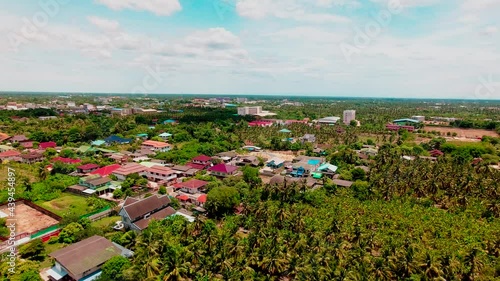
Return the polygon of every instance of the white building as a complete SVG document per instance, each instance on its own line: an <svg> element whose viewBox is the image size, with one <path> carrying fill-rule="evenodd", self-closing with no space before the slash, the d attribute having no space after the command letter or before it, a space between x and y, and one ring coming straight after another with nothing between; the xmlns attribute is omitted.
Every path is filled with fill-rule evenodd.
<svg viewBox="0 0 500 281"><path fill-rule="evenodd" d="M416 120L420 122L424 122L425 120L425 116L412 116L411 119Z"/></svg>
<svg viewBox="0 0 500 281"><path fill-rule="evenodd" d="M349 125L351 121L356 120L356 111L354 110L345 110L343 113L343 120L344 124Z"/></svg>
<svg viewBox="0 0 500 281"><path fill-rule="evenodd" d="M318 123L323 124L327 124L332 125L337 123L340 118L338 117L331 116L329 117L325 117L318 120Z"/></svg>
<svg viewBox="0 0 500 281"><path fill-rule="evenodd" d="M238 107L238 115L257 115L261 113L262 113L262 107L260 106L256 106L252 107Z"/></svg>

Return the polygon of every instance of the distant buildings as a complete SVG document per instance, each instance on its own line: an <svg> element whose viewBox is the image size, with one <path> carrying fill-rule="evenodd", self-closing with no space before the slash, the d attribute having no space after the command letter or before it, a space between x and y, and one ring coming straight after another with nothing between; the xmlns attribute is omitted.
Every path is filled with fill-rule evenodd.
<svg viewBox="0 0 500 281"><path fill-rule="evenodd" d="M318 122L320 124L334 125L335 124L340 120L340 117L336 117L332 116L331 117L327 117L319 119Z"/></svg>
<svg viewBox="0 0 500 281"><path fill-rule="evenodd" d="M356 120L356 111L354 110L345 110L343 113L343 120L344 124L349 125L351 121Z"/></svg>
<svg viewBox="0 0 500 281"><path fill-rule="evenodd" d="M238 107L238 115L243 116L247 115L262 116L260 117L271 116L275 115L277 114L267 111L263 111L261 106L253 106L251 107Z"/></svg>
<svg viewBox="0 0 500 281"><path fill-rule="evenodd" d="M425 116L412 116L411 119L416 120L420 122L425 122Z"/></svg>

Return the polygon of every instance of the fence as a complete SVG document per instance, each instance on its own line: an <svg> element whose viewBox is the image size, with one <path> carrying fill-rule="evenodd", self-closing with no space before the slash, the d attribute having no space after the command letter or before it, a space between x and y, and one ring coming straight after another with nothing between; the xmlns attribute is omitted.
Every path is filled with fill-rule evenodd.
<svg viewBox="0 0 500 281"><path fill-rule="evenodd" d="M87 218L92 221L95 221L104 217L107 217L112 211L111 207L107 206L107 207L101 209L90 213L82 216L79 218Z"/></svg>
<svg viewBox="0 0 500 281"><path fill-rule="evenodd" d="M31 235L31 239L35 239L39 237L43 236L48 233L55 231L60 228L59 227L58 225L54 225L47 228L41 230Z"/></svg>

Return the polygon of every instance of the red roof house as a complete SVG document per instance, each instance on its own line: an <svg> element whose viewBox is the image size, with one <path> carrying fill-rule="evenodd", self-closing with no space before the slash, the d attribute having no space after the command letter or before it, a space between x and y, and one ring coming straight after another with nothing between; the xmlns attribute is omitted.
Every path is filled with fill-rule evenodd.
<svg viewBox="0 0 500 281"><path fill-rule="evenodd" d="M198 199L195 200L199 202L197 203L204 204L207 202L207 195L205 194L203 194L199 196Z"/></svg>
<svg viewBox="0 0 500 281"><path fill-rule="evenodd" d="M7 150L9 151L1 152L0 155L0 161L7 160L9 160L13 158L18 157L22 154L21 153L15 150Z"/></svg>
<svg viewBox="0 0 500 281"><path fill-rule="evenodd" d="M60 157L55 157L57 158L53 158L51 162L61 162L67 164L74 164L79 163L82 161L79 159L75 159Z"/></svg>
<svg viewBox="0 0 500 281"><path fill-rule="evenodd" d="M225 177L230 176L235 174L238 169L238 167L230 165L222 164L218 164L208 169L208 170L212 175L220 177Z"/></svg>
<svg viewBox="0 0 500 281"><path fill-rule="evenodd" d="M113 165L104 166L104 167L98 169L91 172L90 174L96 174L102 176L100 177L105 177L110 175L115 171L121 168L121 165L117 164L113 164Z"/></svg>
<svg viewBox="0 0 500 281"><path fill-rule="evenodd" d="M179 199L181 201L188 201L189 199L190 198L186 195L180 195L175 198Z"/></svg>
<svg viewBox="0 0 500 281"><path fill-rule="evenodd" d="M179 183L178 187L179 186L183 192L191 193L192 194L201 192L205 190L208 183L208 182L196 179L192 179L190 180L185 182Z"/></svg>
<svg viewBox="0 0 500 281"><path fill-rule="evenodd" d="M192 159L192 162L198 164L203 164L205 165L210 164L210 163L212 159L211 157L204 155L200 155Z"/></svg>
<svg viewBox="0 0 500 281"><path fill-rule="evenodd" d="M41 149L54 148L58 145L55 142L51 141L49 142L43 142L39 144L39 148Z"/></svg>
<svg viewBox="0 0 500 281"><path fill-rule="evenodd" d="M33 141L24 141L26 142L22 142L20 143L22 147L23 147L27 149L33 148Z"/></svg>
<svg viewBox="0 0 500 281"><path fill-rule="evenodd" d="M91 164L80 165L82 166L77 167L77 171L80 173L89 173L98 169L99 167L99 165L90 163Z"/></svg>

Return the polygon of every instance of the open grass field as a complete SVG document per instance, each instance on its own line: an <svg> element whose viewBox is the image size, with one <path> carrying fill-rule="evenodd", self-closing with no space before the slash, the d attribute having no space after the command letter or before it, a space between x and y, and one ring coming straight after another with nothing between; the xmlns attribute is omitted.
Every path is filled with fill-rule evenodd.
<svg viewBox="0 0 500 281"><path fill-rule="evenodd" d="M57 220L44 214L37 210L32 208L29 206L19 202L16 203L14 214L15 212L16 234L29 233L33 233L51 226L57 224L58 222ZM0 206L0 211L5 214L10 214L10 212L7 205Z"/></svg>
<svg viewBox="0 0 500 281"><path fill-rule="evenodd" d="M6 181L8 176L8 169L9 167L15 170L16 176L16 178L19 178L20 176L24 176L29 178L31 182L36 182L37 180L36 172L33 166L11 162L6 161L6 162L0 164L0 182ZM4 188L2 185L0 188Z"/></svg>
<svg viewBox="0 0 500 281"><path fill-rule="evenodd" d="M449 132L451 134L456 133L457 137L468 138L481 138L484 136L498 137L499 135L494 131L487 130L481 129L466 129L447 127L442 127L426 126L424 129L426 132L437 131L445 135Z"/></svg>
<svg viewBox="0 0 500 281"><path fill-rule="evenodd" d="M50 201L44 202L36 202L36 204L60 216L63 216L69 212L80 216L89 213L88 208L87 202L85 197L80 196L69 193L62 193L60 197Z"/></svg>
<svg viewBox="0 0 500 281"><path fill-rule="evenodd" d="M114 216L110 217L107 217L94 222L91 224L95 227L102 228L107 228L111 226L111 225L114 226L115 222L122 220L121 217L122 216Z"/></svg>

